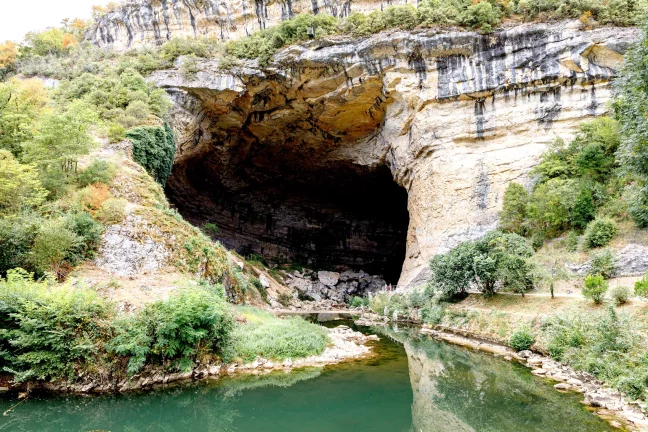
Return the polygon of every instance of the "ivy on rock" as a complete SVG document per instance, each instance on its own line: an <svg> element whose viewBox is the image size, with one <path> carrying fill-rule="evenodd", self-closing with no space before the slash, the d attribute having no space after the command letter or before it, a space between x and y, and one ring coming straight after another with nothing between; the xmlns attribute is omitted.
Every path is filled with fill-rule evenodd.
<svg viewBox="0 0 648 432"><path fill-rule="evenodd" d="M135 128L127 132L126 136L132 143L133 158L137 162L161 185L165 185L170 175L173 164L176 149L175 140L175 134L166 121L163 126L154 127L148 126L143 126Z"/></svg>

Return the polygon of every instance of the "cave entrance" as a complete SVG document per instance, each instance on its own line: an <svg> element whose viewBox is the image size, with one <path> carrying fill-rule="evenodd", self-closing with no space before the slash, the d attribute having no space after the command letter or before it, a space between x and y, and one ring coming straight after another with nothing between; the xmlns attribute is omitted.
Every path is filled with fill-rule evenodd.
<svg viewBox="0 0 648 432"><path fill-rule="evenodd" d="M349 269L382 276L388 283L397 284L405 257L407 231L409 222L406 190L394 182L391 172L386 166L367 167L344 161L323 161L303 155L272 154L259 145L260 151L230 149L225 158L222 152L215 151L175 166L166 188L168 195L186 219L199 226L209 223L217 224L218 230L211 236L242 255L259 254L274 263L296 263L310 268L341 271Z"/></svg>

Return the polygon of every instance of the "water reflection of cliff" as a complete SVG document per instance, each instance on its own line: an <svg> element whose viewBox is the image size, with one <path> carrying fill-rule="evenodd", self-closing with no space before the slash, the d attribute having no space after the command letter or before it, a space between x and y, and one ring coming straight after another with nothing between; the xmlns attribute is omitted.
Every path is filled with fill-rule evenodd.
<svg viewBox="0 0 648 432"><path fill-rule="evenodd" d="M577 432L610 430L606 423L586 411L578 402L578 396L561 394L555 391L551 385L536 378L525 368L482 353L473 352L443 343L406 331L387 331L387 335L403 344L407 355L410 378L413 393L412 414L412 428L414 432L513 431L562 431Z"/></svg>
<svg viewBox="0 0 648 432"><path fill-rule="evenodd" d="M413 393L412 418L413 430L417 432L438 431L438 432L451 431L461 432L474 430L463 422L452 412L443 410L434 402L440 395L436 389L437 378L444 373L444 364L437 359L431 359L425 353L418 350L410 343L406 342L405 347L407 353L410 378Z"/></svg>

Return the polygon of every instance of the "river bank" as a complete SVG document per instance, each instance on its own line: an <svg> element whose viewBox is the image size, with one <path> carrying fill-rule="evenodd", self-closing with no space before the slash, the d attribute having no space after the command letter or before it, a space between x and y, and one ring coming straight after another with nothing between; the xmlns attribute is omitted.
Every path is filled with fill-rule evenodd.
<svg viewBox="0 0 648 432"><path fill-rule="evenodd" d="M648 419L642 406L642 401L634 400L625 396L619 391L609 387L592 375L586 372L576 370L569 366L553 359L544 352L525 350L517 352L497 339L481 333L440 325L422 325L419 331L444 342L470 349L488 353L508 361L519 363L531 369L533 374L556 383L552 386L559 392L575 392L583 394L582 403L588 406L591 411L614 427L638 431L648 429ZM376 314L364 313L356 322L360 325L375 325L384 326L394 322ZM402 320L401 323L411 325L413 320Z"/></svg>
<svg viewBox="0 0 648 432"><path fill-rule="evenodd" d="M53 393L98 394L127 392L163 388L169 384L185 381L205 379L216 380L225 376L233 376L239 374L262 374L277 370L290 371L295 368L326 366L346 361L370 357L372 353L372 348L369 342L379 340L377 336L363 334L344 325L326 329L330 343L321 354L280 361L258 357L254 361L246 363L239 361L227 363L198 363L190 370L182 372L170 372L162 366L146 366L143 371L128 378L115 378L109 375L95 375L79 376L79 379L73 382L67 380L43 381L32 381L13 385L9 376L1 376L0 389L4 391L19 391L23 397L35 390L42 390Z"/></svg>
<svg viewBox="0 0 648 432"><path fill-rule="evenodd" d="M379 335L380 341L371 341L372 355L352 361L345 361L323 367L296 367L291 371L258 369L258 373L224 373L216 379L185 380L150 391L132 391L99 395L45 394L34 392L22 401L8 395L0 398L0 412L12 409L3 420L3 430L75 431L82 430L212 430L237 432L307 430L313 432L327 432L331 430L370 430L377 432L412 430L427 432L445 432L495 430L499 432L547 432L612 432L613 428L596 416L591 415L574 394L556 392L552 385L532 375L528 369L497 357L444 342L408 327L390 328L356 328L349 323L352 330Z"/></svg>

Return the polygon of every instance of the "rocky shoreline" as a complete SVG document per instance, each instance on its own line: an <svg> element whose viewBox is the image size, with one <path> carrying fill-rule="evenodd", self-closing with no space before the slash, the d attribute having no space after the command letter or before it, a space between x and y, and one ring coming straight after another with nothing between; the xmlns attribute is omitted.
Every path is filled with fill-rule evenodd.
<svg viewBox="0 0 648 432"><path fill-rule="evenodd" d="M557 391L566 392L572 391L584 394L582 403L586 405L597 415L616 428L625 428L629 430L648 430L648 419L640 401L630 400L619 391L605 386L603 382L586 372L578 371L547 356L540 353L528 350L516 352L511 348L493 340L475 335L463 330L458 330L442 326L436 326L433 328L421 327L420 331L442 341L464 347L489 353L501 357L506 360L518 362L532 369L533 374L549 380L555 381L554 387ZM360 325L386 325L386 319L375 314L364 314L356 323Z"/></svg>
<svg viewBox="0 0 648 432"><path fill-rule="evenodd" d="M376 335L367 335L353 330L347 326L342 325L328 329L331 343L321 354L299 359L287 359L280 362L276 362L269 359L258 358L250 363L244 363L234 362L226 364L199 364L191 371L170 373L161 367L148 367L141 373L129 378L117 380L110 377L96 376L80 377L77 382L60 381L46 382L31 382L12 387L8 382L6 387L0 387L5 391L19 391L21 397L28 395L30 391L39 390L56 393L94 394L117 393L146 390L160 388L172 384L191 380L212 379L239 374L262 374L277 370L289 371L295 368L308 367L319 367L357 359L365 358L373 354L372 348L367 342L380 340Z"/></svg>

